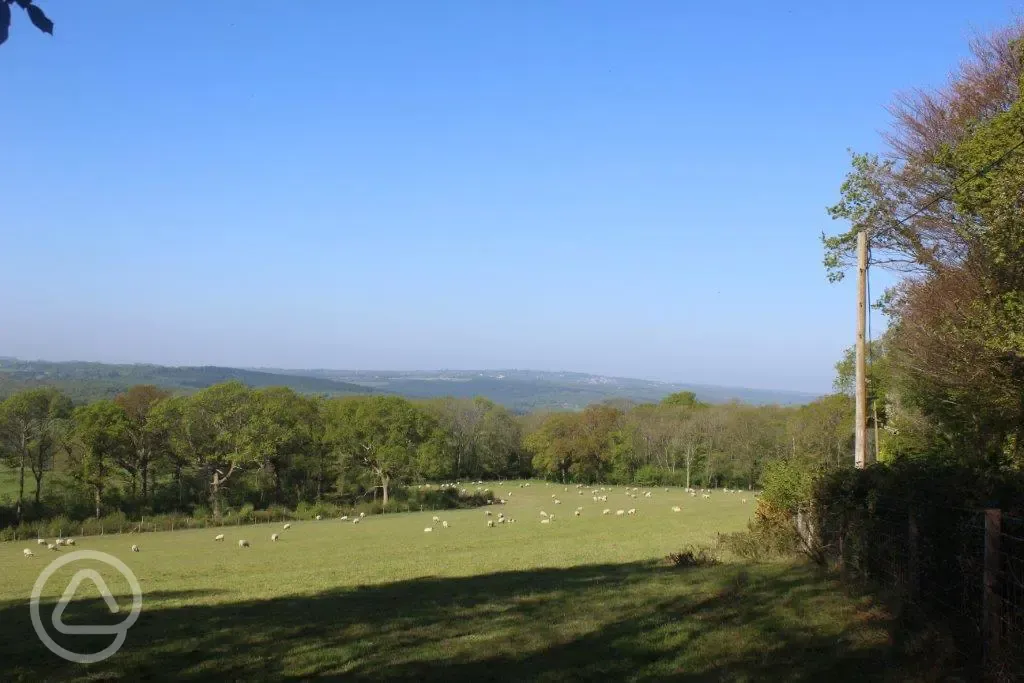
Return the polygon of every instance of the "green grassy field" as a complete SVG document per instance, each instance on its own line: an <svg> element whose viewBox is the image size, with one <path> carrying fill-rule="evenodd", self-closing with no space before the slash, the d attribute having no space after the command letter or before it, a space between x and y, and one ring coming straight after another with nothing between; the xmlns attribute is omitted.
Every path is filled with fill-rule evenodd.
<svg viewBox="0 0 1024 683"><path fill-rule="evenodd" d="M507 505L488 508L518 521L488 529L484 510L411 513L367 518L357 525L337 520L295 523L285 532L277 525L223 528L227 541L213 542L214 530L82 538L75 548L107 551L129 564L144 590L144 608L120 652L102 663L83 665L62 661L42 647L32 628L26 600L39 573L58 553L25 542L0 544L0 680L279 680L325 676L348 680L795 680L907 680L894 657L892 626L884 610L865 599L850 596L802 563L726 564L697 570L668 567L663 556L688 543L711 541L715 532L741 530L755 507L739 493L694 499L679 489L656 489L652 498L628 499L617 486L606 504L535 481L529 489L507 482L497 493L513 492ZM120 623L125 615L111 615L87 581L64 615L67 623ZM63 592L72 574L85 565L96 568L126 608L127 582L108 568L88 562L62 568L47 583L43 596L51 602ZM69 649L98 652L113 636L63 636L48 631ZM604 509L638 508L636 517L601 516ZM556 515L554 523L539 524L541 509ZM448 530L431 521L433 513L450 522ZM50 626L51 607L43 605L43 622ZM250 540L252 548L238 548L238 538ZM37 556L24 558L22 548L31 547Z"/></svg>

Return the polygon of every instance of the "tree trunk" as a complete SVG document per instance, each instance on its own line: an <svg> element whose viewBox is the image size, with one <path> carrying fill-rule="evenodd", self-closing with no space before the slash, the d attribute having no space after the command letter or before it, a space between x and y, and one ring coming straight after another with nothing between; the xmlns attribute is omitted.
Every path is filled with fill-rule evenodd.
<svg viewBox="0 0 1024 683"><path fill-rule="evenodd" d="M386 508L389 500L389 491L390 477L386 476L382 476L381 480L382 484L382 504L384 508Z"/></svg>
<svg viewBox="0 0 1024 683"><path fill-rule="evenodd" d="M34 498L35 502L35 506L38 510L41 505L40 496L41 498L41 481L43 477L43 472L41 465L37 473L34 469L33 474L35 480L36 486L35 494Z"/></svg>
<svg viewBox="0 0 1024 683"><path fill-rule="evenodd" d="M221 482L220 475L215 469L212 476L211 495L211 504L213 511L214 519L219 522L221 517L219 490Z"/></svg>
<svg viewBox="0 0 1024 683"><path fill-rule="evenodd" d="M178 496L178 507L180 511L182 503L183 495L183 488L181 472L181 463L175 463L175 481L177 486Z"/></svg>
<svg viewBox="0 0 1024 683"><path fill-rule="evenodd" d="M19 480L19 492L17 508L17 518L20 524L23 518L23 505L24 497L25 475L26 457L23 449L21 456Z"/></svg>
<svg viewBox="0 0 1024 683"><path fill-rule="evenodd" d="M148 492L148 461L144 459L140 467L141 481L142 485L141 490L143 503L147 502Z"/></svg>
<svg viewBox="0 0 1024 683"><path fill-rule="evenodd" d="M94 487L95 516L98 520L101 516L101 503L102 491L103 487L100 485Z"/></svg>

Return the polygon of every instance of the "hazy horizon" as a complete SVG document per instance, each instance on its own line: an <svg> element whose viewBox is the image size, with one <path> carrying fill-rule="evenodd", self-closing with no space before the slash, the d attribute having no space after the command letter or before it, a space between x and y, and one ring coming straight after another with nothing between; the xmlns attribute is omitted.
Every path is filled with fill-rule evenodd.
<svg viewBox="0 0 1024 683"><path fill-rule="evenodd" d="M889 126L885 107L899 90L940 84L968 51L967 38L1006 23L1015 13L1004 1L934 2L924 11L877 0L842 7L821 3L778 10L760 3L693 5L663 1L644 5L534 2L482 6L475 2L297 5L282 13L278 4L100 3L49 0L45 10L59 22L54 38L18 28L3 47L2 94L0 125L5 130L0 265L0 349L19 358L237 367L399 369L520 367L709 385L826 393L843 350L854 342L854 283L827 283L819 235L842 228L825 215L850 165L847 150L882 151L877 132ZM877 296L892 279L876 270L871 287Z"/></svg>

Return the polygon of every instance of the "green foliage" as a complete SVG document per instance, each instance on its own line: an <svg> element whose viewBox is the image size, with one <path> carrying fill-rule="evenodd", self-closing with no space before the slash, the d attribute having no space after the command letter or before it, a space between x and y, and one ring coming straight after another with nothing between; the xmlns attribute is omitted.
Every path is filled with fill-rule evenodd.
<svg viewBox="0 0 1024 683"><path fill-rule="evenodd" d="M811 502L815 478L814 473L803 464L791 459L781 459L773 462L766 466L763 477L762 490L759 496L759 504L773 513L792 516Z"/></svg>

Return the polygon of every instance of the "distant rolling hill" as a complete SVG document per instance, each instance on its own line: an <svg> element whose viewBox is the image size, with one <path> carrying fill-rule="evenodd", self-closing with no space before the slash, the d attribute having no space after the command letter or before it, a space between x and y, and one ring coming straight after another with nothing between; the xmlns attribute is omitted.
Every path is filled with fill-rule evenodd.
<svg viewBox="0 0 1024 683"><path fill-rule="evenodd" d="M639 403L659 401L667 395L679 391L693 391L700 400L712 403L722 403L734 400L757 405L772 404L788 405L807 403L818 396L810 393L660 382L647 380L610 377L582 373L521 370L500 370L413 372L318 370L285 370L260 368L267 372L323 378L358 384L380 390L411 397L428 397L449 396L462 397L485 396L516 411L526 411L542 409L581 409L589 404L612 399L623 399Z"/></svg>
<svg viewBox="0 0 1024 683"><path fill-rule="evenodd" d="M38 386L57 386L77 401L112 397L130 386L138 384L152 384L180 393L189 393L211 385L232 380L238 380L252 387L287 386L302 393L336 395L369 394L374 390L362 385L313 376L293 376L243 369L211 366L193 367L176 367L142 364L111 364L84 362L25 361L11 358L0 358L0 398L23 388Z"/></svg>
<svg viewBox="0 0 1024 683"><path fill-rule="evenodd" d="M550 372L523 370L440 371L432 372L356 371L318 369L306 370L229 368L212 366L176 367L142 364L110 364L86 362L27 361L0 357L0 398L26 387L50 385L59 387L77 401L111 397L135 384L153 384L181 393L188 393L221 382L237 380L253 387L286 386L302 393L332 396L383 393L419 398L450 396L465 398L484 396L517 412L551 409L578 410L592 403L618 399L637 403L656 402L675 391L693 391L701 401L720 403L734 400L752 404L801 404L812 400L817 396L808 393L672 383L569 372Z"/></svg>

